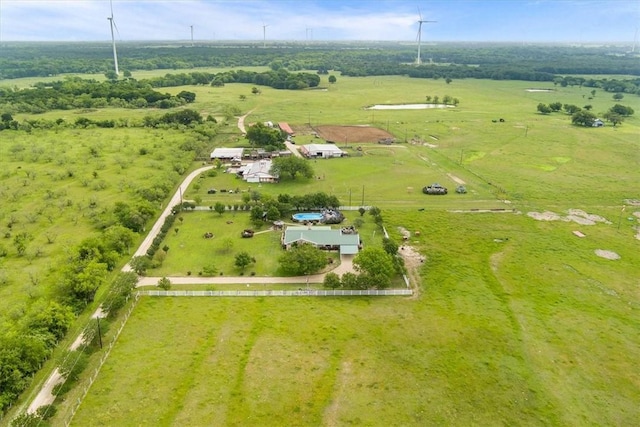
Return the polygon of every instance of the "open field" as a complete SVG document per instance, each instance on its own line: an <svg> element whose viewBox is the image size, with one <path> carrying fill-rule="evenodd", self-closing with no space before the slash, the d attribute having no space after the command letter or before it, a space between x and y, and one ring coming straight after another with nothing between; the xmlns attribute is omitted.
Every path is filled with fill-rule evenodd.
<svg viewBox="0 0 640 427"><path fill-rule="evenodd" d="M142 299L72 425L382 425L584 425L631 425L639 418L640 382L636 367L640 346L640 295L637 268L640 263L638 232L640 206L621 206L640 197L636 183L640 182L640 120L637 114L618 127L576 128L562 112L543 117L535 112L538 102L587 103L588 88L547 86L554 92L526 92L532 82L455 80L451 83L397 77L339 78L324 91L281 91L265 88L259 96L251 95L251 85L166 88L171 94L186 90L197 93L197 111L222 117L225 104L250 112L247 122L285 121L293 126L370 125L387 130L404 144L363 146L362 156L314 161L315 178L270 185L247 184L230 175L204 176L183 195L187 198L201 197L203 206L240 203L240 194L206 194L207 188L252 190L271 195L322 191L336 195L343 204L380 206L388 231L400 242L399 226L422 234L408 242L426 257L417 298L307 299ZM51 163L0 156L4 177L0 183L6 196L18 193L2 215L3 223L14 213L20 220L17 226L47 232L46 210L32 224L27 215L47 192L67 191L53 207L68 197L85 207L92 191L112 191L106 200L117 201L119 187L130 176L149 184L165 172L175 174L169 145L182 143L183 135L164 130L90 129L31 135L2 132L4 150L21 143L29 151L44 145L45 151L73 157L75 175L90 178L87 191L78 180L63 179L64 167L56 171L58 179L46 179ZM244 226L241 213L186 213L178 234L171 232L165 243L171 248L160 274L196 274L210 259L225 275L233 270L229 258L215 245ZM0 267L13 283L0 287L1 311L17 316L36 287L20 290L32 271L49 271L35 256L28 259L3 259ZM364 105L424 102L424 95L448 95L461 99L457 109L365 111ZM255 244L257 274L269 274L276 266L266 252L277 242L270 233L234 245L233 251ZM569 209L582 209L610 221L589 226L565 221L538 221L525 214L534 211L567 215ZM74 208L61 208L59 239L73 243L92 227L73 228ZM467 183L468 195L424 196L420 188L435 181L454 189L458 179ZM232 122L209 144L213 147L247 145ZM99 110L81 113L91 118L122 117L161 113L147 110ZM590 103L598 114L614 104L610 95L600 91ZM43 181L21 186L27 163ZM621 257L612 261L597 256L595 250L611 250ZM640 98L628 95L623 101L640 113ZM505 208L518 213L453 213ZM97 160L85 155L96 144L104 155ZM94 190L93 170L108 187ZM30 248L48 247L42 233ZM48 112L48 119L78 112ZM217 236L209 242L201 237L206 230ZM60 404L63 415L75 395ZM310 136L300 136L297 145L315 140ZM140 156L139 148L150 148L150 155ZM587 235L578 239L575 229Z"/></svg>
<svg viewBox="0 0 640 427"><path fill-rule="evenodd" d="M486 425L507 424L530 425L633 424L639 415L637 404L639 377L634 367L640 346L637 340L639 297L633 274L638 259L636 242L619 240L611 226L599 225L588 229L589 238L576 239L569 223L544 223L522 215L468 214L393 211L387 215L387 223L402 224L412 229L429 227L430 233L410 242L428 257L419 299L281 299L143 298L72 425L179 425L285 425ZM615 238L621 261L599 259L592 250Z"/></svg>

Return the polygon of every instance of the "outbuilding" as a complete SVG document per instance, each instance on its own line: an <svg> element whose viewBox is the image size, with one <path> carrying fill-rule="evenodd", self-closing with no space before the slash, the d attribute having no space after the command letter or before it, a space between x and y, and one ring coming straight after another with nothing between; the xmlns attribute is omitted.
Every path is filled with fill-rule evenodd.
<svg viewBox="0 0 640 427"><path fill-rule="evenodd" d="M210 158L212 160L218 159L222 160L226 160L241 159L243 154L243 148L217 148L211 153Z"/></svg>
<svg viewBox="0 0 640 427"><path fill-rule="evenodd" d="M346 153L338 148L335 144L309 144L301 146L300 152L304 155L309 158L326 158L341 157L345 155Z"/></svg>

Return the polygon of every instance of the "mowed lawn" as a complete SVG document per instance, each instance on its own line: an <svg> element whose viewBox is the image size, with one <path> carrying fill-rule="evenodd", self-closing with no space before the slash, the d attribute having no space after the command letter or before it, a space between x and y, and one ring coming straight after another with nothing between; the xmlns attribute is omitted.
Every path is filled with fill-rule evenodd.
<svg viewBox="0 0 640 427"><path fill-rule="evenodd" d="M413 229L430 230L409 242L428 256L418 298L142 298L72 424L79 425L485 425L633 425L640 416L640 377L635 367L640 353L637 282L637 243L618 237L615 227L603 224L590 227L586 239L574 237L571 223L538 221L521 214L460 214L395 210L387 212L387 222ZM593 249L614 243L622 259L614 261L596 257Z"/></svg>

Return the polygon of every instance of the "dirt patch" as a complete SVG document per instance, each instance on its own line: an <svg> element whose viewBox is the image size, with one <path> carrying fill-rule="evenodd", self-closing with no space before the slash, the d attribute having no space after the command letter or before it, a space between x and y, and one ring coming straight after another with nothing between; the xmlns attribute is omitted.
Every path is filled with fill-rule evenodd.
<svg viewBox="0 0 640 427"><path fill-rule="evenodd" d="M466 182L459 178L455 176L450 173L446 174L455 182L460 185L465 185L466 183Z"/></svg>
<svg viewBox="0 0 640 427"><path fill-rule="evenodd" d="M582 225L594 225L599 222L602 222L606 224L611 224L611 222L604 218L598 215L591 214L579 209L570 209L567 216L563 216L551 211L546 211L541 213L537 212L528 212L526 215L537 220L548 221L563 221L568 222L572 221Z"/></svg>
<svg viewBox="0 0 640 427"><path fill-rule="evenodd" d="M616 253L612 251L608 250L597 249L596 251L595 249L595 254L600 257L611 260L616 260L620 259L620 256Z"/></svg>
<svg viewBox="0 0 640 427"><path fill-rule="evenodd" d="M381 140L388 139L394 139L393 135L379 128L368 126L346 126L324 125L314 127L314 129L317 134L328 142L332 142L338 144L369 143L376 143Z"/></svg>
<svg viewBox="0 0 640 427"><path fill-rule="evenodd" d="M420 287L419 284L421 283L419 270L424 263L426 258L411 246L406 243L411 238L411 232L401 226L397 228L403 237L404 243L400 247L398 253L403 259L410 282L414 284L414 293L413 298L417 298Z"/></svg>
<svg viewBox="0 0 640 427"><path fill-rule="evenodd" d="M553 212L549 211L546 211L541 213L537 212L528 212L527 215L528 216L537 220L546 221L556 221L561 220L564 218L559 215Z"/></svg>

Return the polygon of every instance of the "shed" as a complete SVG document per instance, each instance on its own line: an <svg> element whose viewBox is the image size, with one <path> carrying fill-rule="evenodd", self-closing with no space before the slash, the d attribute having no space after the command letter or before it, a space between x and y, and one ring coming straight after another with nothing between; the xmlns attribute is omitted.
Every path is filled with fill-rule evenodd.
<svg viewBox="0 0 640 427"><path fill-rule="evenodd" d="M280 129L286 133L291 136L294 136L295 134L293 130L291 128L288 123L284 122L279 122L278 125Z"/></svg>

